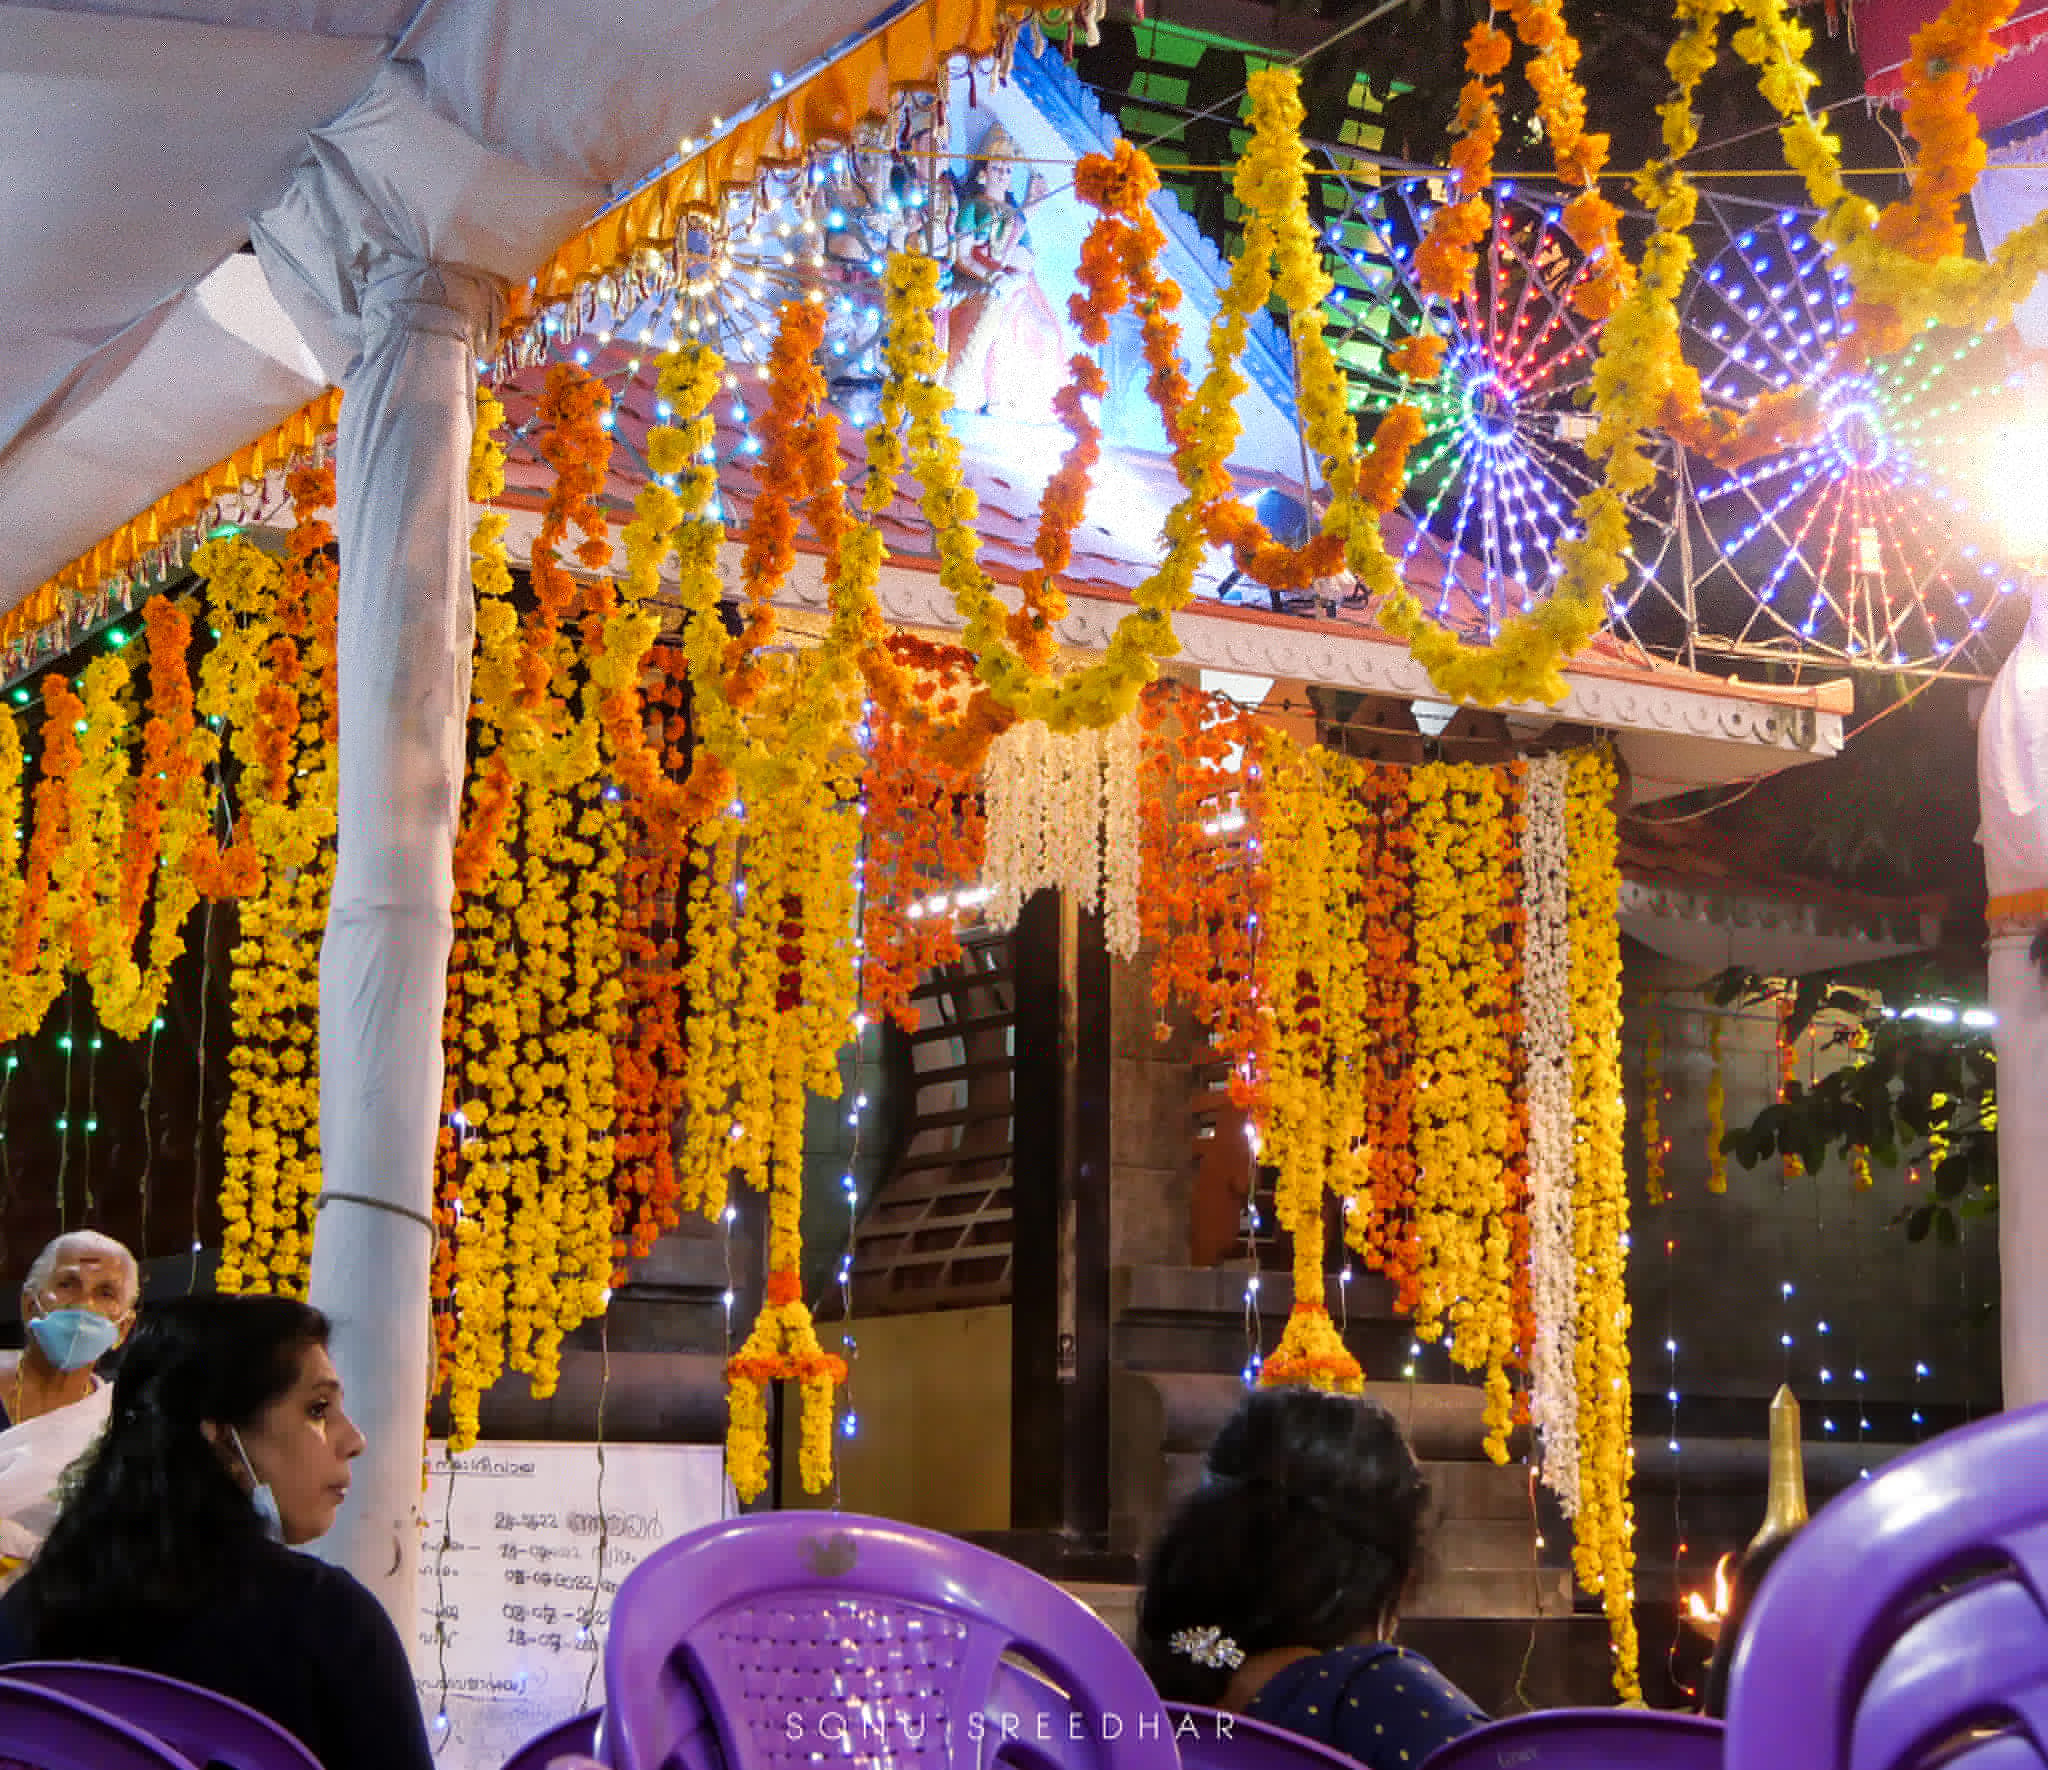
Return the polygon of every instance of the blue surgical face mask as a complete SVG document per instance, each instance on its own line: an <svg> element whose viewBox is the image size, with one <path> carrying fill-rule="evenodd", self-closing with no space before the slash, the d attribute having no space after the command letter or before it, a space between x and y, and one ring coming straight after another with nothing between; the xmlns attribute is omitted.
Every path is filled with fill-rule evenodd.
<svg viewBox="0 0 2048 1770"><path fill-rule="evenodd" d="M73 1306L45 1313L26 1324L44 1358L61 1371L72 1372L90 1367L112 1350L119 1338L119 1325L96 1311Z"/></svg>
<svg viewBox="0 0 2048 1770"><path fill-rule="evenodd" d="M272 1487L259 1480L236 1430L229 1426L229 1436L252 1484L250 1501L270 1541L282 1543L284 1537L282 1517Z"/></svg>

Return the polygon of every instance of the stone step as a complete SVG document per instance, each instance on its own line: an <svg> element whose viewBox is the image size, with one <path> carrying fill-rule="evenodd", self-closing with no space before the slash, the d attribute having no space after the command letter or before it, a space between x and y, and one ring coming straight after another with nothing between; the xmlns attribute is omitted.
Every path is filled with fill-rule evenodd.
<svg viewBox="0 0 2048 1770"><path fill-rule="evenodd" d="M1529 1472L1521 1462L1495 1465L1488 1461L1423 1459L1421 1465L1439 1516L1444 1519L1473 1520L1510 1520L1532 1526L1535 1515L1531 1497Z"/></svg>
<svg viewBox="0 0 2048 1770"><path fill-rule="evenodd" d="M1426 1558L1429 1565L1461 1570L1497 1570L1514 1573L1536 1567L1539 1557L1534 1526L1528 1519L1452 1519L1439 1520L1430 1533Z"/></svg>
<svg viewBox="0 0 2048 1770"><path fill-rule="evenodd" d="M1533 1620L1570 1615L1572 1608L1571 1576L1567 1570L1535 1567L1525 1555L1519 1566L1463 1567L1436 1561L1426 1563L1422 1583L1402 1609L1403 1618L1481 1618Z"/></svg>

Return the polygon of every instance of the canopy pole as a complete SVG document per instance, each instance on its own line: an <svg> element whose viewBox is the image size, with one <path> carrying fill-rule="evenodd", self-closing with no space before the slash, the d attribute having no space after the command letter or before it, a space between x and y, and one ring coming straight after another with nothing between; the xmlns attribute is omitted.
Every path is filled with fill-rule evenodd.
<svg viewBox="0 0 2048 1770"><path fill-rule="evenodd" d="M1996 1017L2002 1388L2007 1409L2048 1401L2048 982L2031 951L2036 933L2048 924L2041 893L2048 884L2048 588L2038 576L2029 584L2032 606L2027 627L1990 690L1978 727L1978 756L1983 845L1993 924L1989 952L1989 1005Z"/></svg>
<svg viewBox="0 0 2048 1770"><path fill-rule="evenodd" d="M343 380L337 463L340 562L338 858L320 969L322 1202L312 1256L310 1300L328 1314L347 1408L370 1442L355 1470L354 1491L320 1550L376 1594L408 1639L414 1629L425 1418L431 1375L432 1172L443 1082L442 1021L452 934L453 854L464 774L474 619L468 572L468 463L474 416L476 341L498 312L497 282L462 269L385 257L360 286L360 346Z"/></svg>

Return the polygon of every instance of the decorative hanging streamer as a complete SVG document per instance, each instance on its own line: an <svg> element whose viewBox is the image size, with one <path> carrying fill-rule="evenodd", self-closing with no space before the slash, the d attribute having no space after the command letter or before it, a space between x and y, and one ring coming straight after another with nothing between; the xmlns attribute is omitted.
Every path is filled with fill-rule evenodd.
<svg viewBox="0 0 2048 1770"><path fill-rule="evenodd" d="M1526 785L1523 896L1522 1006L1528 1094L1530 1275L1535 1327L1530 1370L1530 1416L1541 1446L1540 1475L1570 1519L1579 1508L1576 1270L1573 1194L1572 1006L1566 825L1567 758L1550 754L1530 761Z"/></svg>
<svg viewBox="0 0 2048 1770"><path fill-rule="evenodd" d="M1723 1059L1723 1019L1718 1013L1710 1018L1708 1036L1710 1071L1705 1100L1707 1120L1707 1190L1713 1194L1724 1194L1727 1189L1726 1155L1722 1145L1726 1130L1726 1092Z"/></svg>
<svg viewBox="0 0 2048 1770"><path fill-rule="evenodd" d="M1573 1200L1574 1259L1578 1274L1575 1357L1580 1463L1574 1561L1582 1585L1603 1599L1613 1645L1615 1687L1624 1702L1640 1702L1634 1596L1629 1308L1625 1286L1629 1214L1623 1147L1618 840L1613 803L1619 779L1609 751L1576 751L1569 762L1566 820L1569 881L1569 975L1572 998L1572 1072L1576 1159Z"/></svg>

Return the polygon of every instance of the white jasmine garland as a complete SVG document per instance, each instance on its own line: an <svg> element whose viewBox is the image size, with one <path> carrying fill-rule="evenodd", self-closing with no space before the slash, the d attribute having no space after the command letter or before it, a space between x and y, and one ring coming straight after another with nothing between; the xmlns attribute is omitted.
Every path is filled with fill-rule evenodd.
<svg viewBox="0 0 2048 1770"><path fill-rule="evenodd" d="M1024 903L1041 888L1066 890L1083 910L1096 908L1104 898L1108 760L1112 740L1092 728L1060 735L1038 721L1022 721L992 741L983 771L986 857L983 882L989 893L985 914L994 927L1012 927ZM1128 791L1129 866L1134 876L1137 863L1137 766L1133 751ZM1129 921L1136 931L1136 876L1129 886Z"/></svg>
<svg viewBox="0 0 2048 1770"><path fill-rule="evenodd" d="M1140 943L1140 780L1141 734L1137 717L1126 717L1104 732L1103 844L1104 860L1104 920L1106 943L1111 953L1128 961L1136 957Z"/></svg>
<svg viewBox="0 0 2048 1770"><path fill-rule="evenodd" d="M1535 1331L1529 1412L1541 1445L1540 1477L1557 1497L1567 1517L1575 1516L1580 1505L1573 1201L1573 1123L1566 827L1567 763L1561 754L1533 759L1527 771L1523 862L1524 926L1522 1005L1527 1073L1529 1188L1529 1259Z"/></svg>

